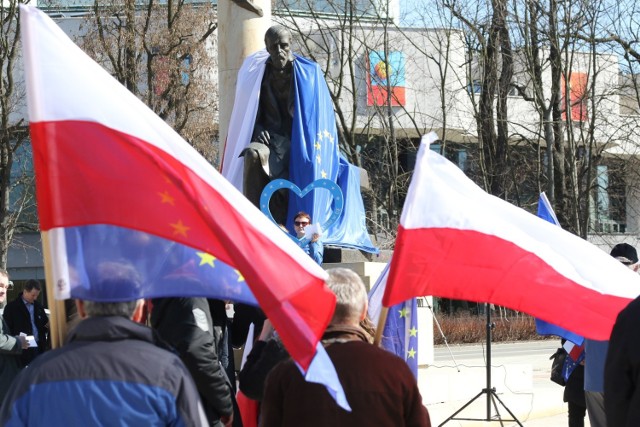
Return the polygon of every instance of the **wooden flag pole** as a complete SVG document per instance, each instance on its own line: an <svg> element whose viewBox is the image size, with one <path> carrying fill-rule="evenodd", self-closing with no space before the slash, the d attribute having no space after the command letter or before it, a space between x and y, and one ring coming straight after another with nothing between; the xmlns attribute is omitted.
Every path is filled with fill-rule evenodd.
<svg viewBox="0 0 640 427"><path fill-rule="evenodd" d="M379 346L381 342L382 336L382 335L388 314L389 308L384 306L382 306L375 335L374 341L374 345Z"/></svg>
<svg viewBox="0 0 640 427"><path fill-rule="evenodd" d="M52 348L56 348L61 347L65 340L67 331L66 312L64 301L55 299L55 288L50 239L47 231L42 231L41 234L43 258L44 262L46 286L48 307L50 311L49 326L49 330Z"/></svg>

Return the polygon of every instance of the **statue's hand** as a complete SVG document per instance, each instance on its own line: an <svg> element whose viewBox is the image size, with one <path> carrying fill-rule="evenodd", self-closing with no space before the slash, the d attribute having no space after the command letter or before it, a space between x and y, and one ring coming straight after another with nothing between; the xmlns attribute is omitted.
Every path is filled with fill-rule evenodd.
<svg viewBox="0 0 640 427"><path fill-rule="evenodd" d="M257 137L257 142L261 143L267 146L270 146L270 135L268 131L263 129Z"/></svg>

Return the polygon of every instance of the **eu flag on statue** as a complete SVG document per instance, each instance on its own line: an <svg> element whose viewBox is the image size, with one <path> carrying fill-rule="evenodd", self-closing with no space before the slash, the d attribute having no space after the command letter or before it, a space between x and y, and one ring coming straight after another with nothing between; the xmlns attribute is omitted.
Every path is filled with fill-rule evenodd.
<svg viewBox="0 0 640 427"><path fill-rule="evenodd" d="M556 335L566 339L579 346L583 343L584 339L585 338L566 329L549 322L536 318L535 321L538 334L543 335ZM555 225L560 226L559 222L545 193L544 192L540 194L538 206L537 216ZM570 303L567 303L567 310L570 310Z"/></svg>
<svg viewBox="0 0 640 427"><path fill-rule="evenodd" d="M332 364L319 341L333 314L335 297L325 284L326 273L240 193L166 123L78 48L48 16L34 7L20 5L21 31L29 115L36 177L36 192L44 251L51 256L49 276L53 278L57 299L76 298L97 301L114 301L172 296L228 297L239 301L258 303L272 322L288 351L307 378L322 383L342 407L350 408ZM111 262L125 262L132 265L144 279L140 289L96 289L89 278L92 269ZM202 283L192 288L163 288L161 278L176 275L197 275Z"/></svg>
<svg viewBox="0 0 640 427"><path fill-rule="evenodd" d="M385 349L395 354L405 360L416 378L418 370L418 333L417 310L417 298L413 297L390 308L384 326L381 342L381 346ZM377 325L382 307L382 298L385 291L390 264L387 264L383 272L372 288L369 294L369 306L368 313L371 320Z"/></svg>
<svg viewBox="0 0 640 427"><path fill-rule="evenodd" d="M372 245L366 226L366 218L360 188L359 170L339 155L338 140L333 102L321 69L316 63L296 55L294 61L294 108L289 171L289 180L302 191L313 182L320 179L329 179L340 186L344 199L344 207L334 225L327 223L337 205L327 190L313 190L303 198L290 191L287 229L293 230L293 218L297 212L304 211L311 215L313 222L320 224L324 231L322 238L324 244L359 249L373 254L380 251ZM232 114L221 167L222 173L237 189L242 190L244 158L238 156L250 142L257 113L261 82L268 54L265 50L260 50L246 58L238 74L234 108Z"/></svg>

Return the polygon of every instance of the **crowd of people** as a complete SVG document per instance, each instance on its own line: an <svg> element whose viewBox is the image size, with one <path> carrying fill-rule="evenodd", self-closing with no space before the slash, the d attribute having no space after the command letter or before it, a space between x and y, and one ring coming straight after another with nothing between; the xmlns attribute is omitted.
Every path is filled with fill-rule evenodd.
<svg viewBox="0 0 640 427"><path fill-rule="evenodd" d="M430 426L429 414L422 401L415 377L402 359L372 344L373 330L367 319L367 296L364 284L358 275L346 268L329 269L327 285L337 298L336 310L321 341L334 365L351 407L351 412L339 407L324 386L307 382L285 349L268 319L264 319L262 328L239 376L240 390L261 405L254 419L242 419L236 400L236 372L230 347L230 327L225 302L203 298L163 298L147 301L146 311L142 300L124 301L76 301L77 314L81 319L69 333L65 346L46 352L47 322L35 341L41 347L32 358L25 358L31 341L17 331L33 333L38 324L37 315L20 324L3 318L0 338L1 388L0 426L86 425L179 425L194 426L373 425ZM124 262L105 262L89 278L99 289L119 286L138 287L141 280L134 267ZM16 300L22 305L35 304L37 285L30 280ZM0 303L5 299L9 281L9 274L3 269L0 273ZM166 278L176 286L188 286L189 276ZM10 324L18 324L16 331Z"/></svg>
<svg viewBox="0 0 640 427"><path fill-rule="evenodd" d="M430 427L431 423L415 378L405 361L373 344L374 329L367 316L367 292L361 278L350 269L329 268L327 285L336 297L336 309L320 341L333 364L351 410L341 407L323 385L307 382L263 312L257 307L236 305L233 320L227 316L227 301L192 297L171 297L148 300L110 300L108 296L74 302L75 318L63 346L50 351L49 319L39 299L42 285L36 279L25 282L19 295L6 305L0 324L0 426L98 425L191 426L405 426ZM636 333L640 310L640 297L619 314L609 341L586 340L584 361L573 370L563 395L569 406L569 427L583 427L586 412L593 427L640 426L640 343ZM255 126L248 146L242 151L244 195L258 207L263 188L274 179L288 179L291 147L293 70L295 58L290 49L291 35L283 26L273 26L265 34L265 46L269 54L263 78ZM89 274L88 281L98 289L139 288L143 281L133 265L124 261L105 261ZM294 215L292 232L283 228L317 264L323 263L322 233L317 226L309 233L313 218L304 211ZM636 250L626 243L614 246L610 254L636 272L640 266ZM270 209L277 224L284 224L289 214L287 191L275 193ZM194 277L179 273L162 278L164 289L189 287ZM0 270L0 305L5 304L10 282L7 270ZM233 346L250 344L243 367L235 366ZM256 339L245 342L251 322L259 332ZM253 402L254 413L242 410L247 400Z"/></svg>

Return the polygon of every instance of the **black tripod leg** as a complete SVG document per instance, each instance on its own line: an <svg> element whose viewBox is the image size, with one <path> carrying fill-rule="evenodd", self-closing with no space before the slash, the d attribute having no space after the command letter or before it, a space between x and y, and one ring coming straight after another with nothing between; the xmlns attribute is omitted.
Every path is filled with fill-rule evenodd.
<svg viewBox="0 0 640 427"><path fill-rule="evenodd" d="M438 427L440 427L452 420L456 418L455 417L476 400L485 393L485 389L471 399L454 413L448 418L439 425Z"/></svg>
<svg viewBox="0 0 640 427"><path fill-rule="evenodd" d="M497 418L499 421L501 426L504 427L504 424L501 416L499 410L496 400L500 401L499 400L496 393L495 393L494 389L491 389L488 394L490 398L494 408Z"/></svg>
<svg viewBox="0 0 640 427"><path fill-rule="evenodd" d="M513 413L502 401L495 392L496 391L492 391L492 395L501 405L509 414L512 418L519 426L523 427L522 423L521 423ZM496 408L496 413L497 411L497 406ZM495 406L495 401L494 404Z"/></svg>

